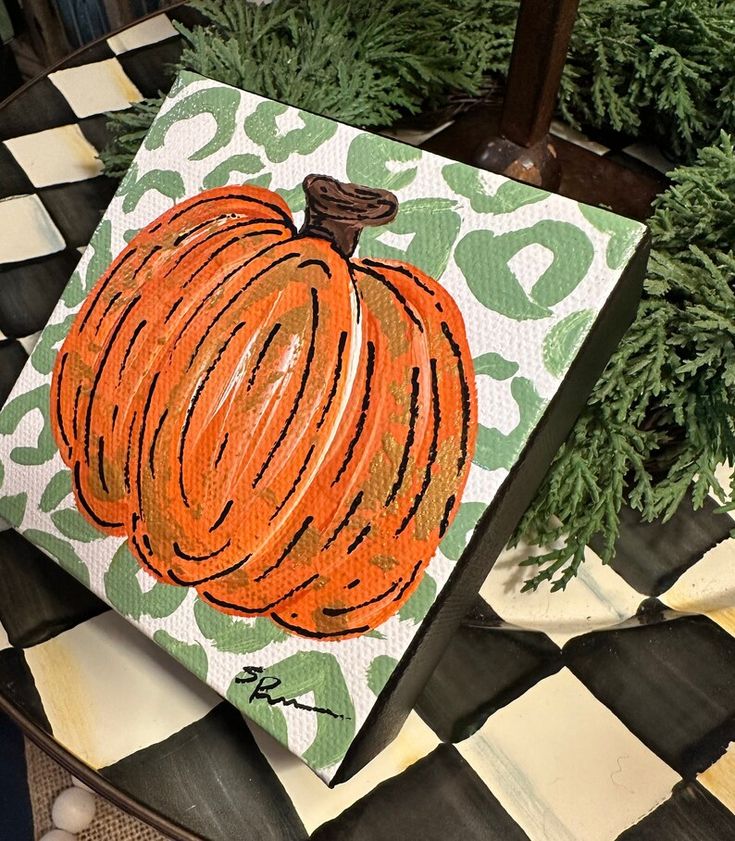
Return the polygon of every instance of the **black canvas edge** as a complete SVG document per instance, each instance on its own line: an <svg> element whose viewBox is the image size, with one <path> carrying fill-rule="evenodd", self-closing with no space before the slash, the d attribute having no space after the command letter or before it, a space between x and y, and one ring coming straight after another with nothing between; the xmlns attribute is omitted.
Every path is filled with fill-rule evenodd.
<svg viewBox="0 0 735 841"><path fill-rule="evenodd" d="M329 785L334 786L351 778L396 737L428 678L495 562L508 541L542 481L558 449L566 438L612 353L635 316L650 248L650 232L646 230L634 253L599 314L566 375L527 442L520 456L493 500L483 514L468 545L353 741Z"/></svg>

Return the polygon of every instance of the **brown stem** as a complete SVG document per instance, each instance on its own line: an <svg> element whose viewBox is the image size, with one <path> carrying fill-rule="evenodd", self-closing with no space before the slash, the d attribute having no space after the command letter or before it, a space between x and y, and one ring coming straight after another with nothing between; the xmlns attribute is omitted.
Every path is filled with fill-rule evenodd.
<svg viewBox="0 0 735 841"><path fill-rule="evenodd" d="M338 181L328 176L311 174L304 179L303 186L306 198L306 212L304 225L299 232L299 236L316 236L331 241L340 254L347 258L354 253L362 228L385 225L394 219L398 210L398 202L394 194L388 191Z"/></svg>

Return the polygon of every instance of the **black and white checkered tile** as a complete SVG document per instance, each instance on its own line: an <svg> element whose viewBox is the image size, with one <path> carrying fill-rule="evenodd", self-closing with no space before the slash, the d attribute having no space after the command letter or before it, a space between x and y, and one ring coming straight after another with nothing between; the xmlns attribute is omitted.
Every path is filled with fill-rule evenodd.
<svg viewBox="0 0 735 841"><path fill-rule="evenodd" d="M118 789L189 832L210 839L344 839L374 841L398 839L512 841L718 841L735 837L735 666L735 541L728 536L734 523L711 504L696 513L686 504L667 525L641 525L627 512L615 562L605 567L592 549L579 577L561 594L520 594L519 550L499 559L396 740L352 780L331 790L263 731L246 725L240 715L12 530L0 533L0 701ZM175 58L180 42L163 14L92 47L0 108L0 331L0 400L4 399L116 186L101 174L96 152L105 141L104 111L117 109L167 86L163 67ZM649 150L630 148L621 153L578 137L598 154L637 155L657 165Z"/></svg>

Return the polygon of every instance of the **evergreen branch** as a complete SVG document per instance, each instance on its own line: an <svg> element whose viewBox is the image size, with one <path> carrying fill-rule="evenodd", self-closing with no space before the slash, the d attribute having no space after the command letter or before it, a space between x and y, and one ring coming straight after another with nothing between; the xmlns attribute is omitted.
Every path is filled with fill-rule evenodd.
<svg viewBox="0 0 735 841"><path fill-rule="evenodd" d="M236 0L198 0L196 5L208 23L190 29L177 25L186 43L174 70L184 69L362 127L386 126L425 107L439 105L453 89L478 94L487 73L502 77L507 74L518 12L517 0L424 0L419 13L413 0L387 0L379 5L352 0L277 0L263 7ZM719 131L735 132L735 78L731 71L735 38L735 0L581 0L560 87L559 112L566 121L578 127L612 129L633 137L641 135L658 143L674 160L692 161L698 149L716 141ZM132 107L137 131L127 131L125 111L110 115L113 145L102 158L114 176L131 160L153 113L146 102Z"/></svg>
<svg viewBox="0 0 735 841"><path fill-rule="evenodd" d="M538 570L524 585L531 590L550 580L553 590L564 588L582 564L586 545L594 541L604 562L613 557L621 505L628 504L647 521L670 518L689 492L695 507L701 506L710 490L717 493L725 509L733 508L734 472L726 489L715 479L715 468L724 462L735 464L735 243L727 233L735 218L735 154L731 137L723 134L716 145L702 150L695 165L682 167L672 173L672 187L658 199L651 222L653 250L637 318L623 339L515 534L515 543L523 536L537 546L558 544L525 562Z"/></svg>
<svg viewBox="0 0 735 841"><path fill-rule="evenodd" d="M641 135L656 143L675 160L692 161L701 147L716 141L720 130L735 131L735 84L731 71L735 38L735 2L729 0L581 0L561 84L560 109L563 118L573 125L616 130L633 137Z"/></svg>
<svg viewBox="0 0 735 841"><path fill-rule="evenodd" d="M201 0L192 4L203 14L207 25L189 28L176 24L185 44L174 71L183 69L361 127L388 126L403 116L419 112L427 101L437 102L457 89L476 95L481 91L486 69L506 66L512 45L514 5L510 0L498 0L507 21L500 28L482 0L456 0L451 5L439 0L423 0L419 13L413 0L385 0L381 3L366 3L361 0L320 0L311 4L300 0L279 0L264 6L236 0ZM158 100L151 100L110 115L108 124L114 141L101 157L109 174L118 177L127 169L154 116Z"/></svg>

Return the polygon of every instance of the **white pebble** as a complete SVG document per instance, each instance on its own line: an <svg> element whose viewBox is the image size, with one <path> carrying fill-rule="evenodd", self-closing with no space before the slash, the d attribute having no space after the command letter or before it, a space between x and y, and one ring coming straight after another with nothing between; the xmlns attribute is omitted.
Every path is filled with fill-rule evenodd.
<svg viewBox="0 0 735 841"><path fill-rule="evenodd" d="M72 776L71 778L73 786L89 792L94 794L94 790L85 783L76 777Z"/></svg>
<svg viewBox="0 0 735 841"><path fill-rule="evenodd" d="M40 841L76 841L76 836L73 835L61 829L52 829L52 830L43 835Z"/></svg>
<svg viewBox="0 0 735 841"><path fill-rule="evenodd" d="M92 794L77 787L71 787L61 792L56 799L52 808L52 820L55 826L70 833L77 833L88 827L94 818L96 805L95 798Z"/></svg>

